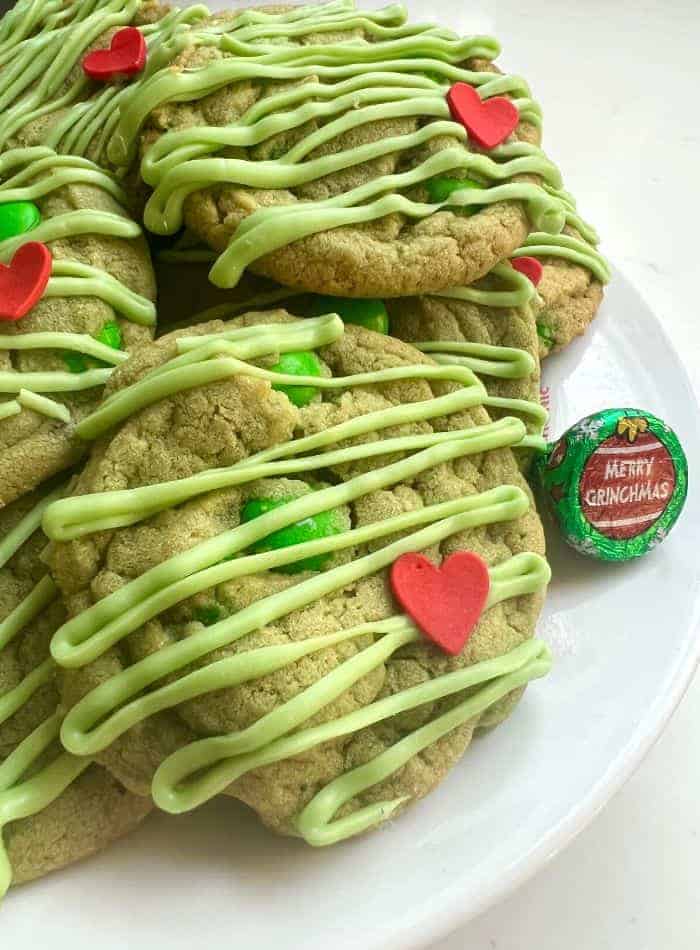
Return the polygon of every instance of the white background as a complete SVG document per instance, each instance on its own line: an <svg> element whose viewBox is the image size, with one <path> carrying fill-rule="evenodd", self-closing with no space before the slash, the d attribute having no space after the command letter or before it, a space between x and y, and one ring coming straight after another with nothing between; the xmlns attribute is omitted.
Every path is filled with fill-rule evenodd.
<svg viewBox="0 0 700 950"><path fill-rule="evenodd" d="M607 255L635 283L664 323L697 385L700 377L700 6L699 0L496 0L471 6L440 0L441 20L493 33L503 42L502 64L526 76L544 110L545 148L557 161L584 214L599 228ZM571 847L517 893L434 948L441 950L689 950L700 947L700 676L696 678L675 718L636 775Z"/></svg>

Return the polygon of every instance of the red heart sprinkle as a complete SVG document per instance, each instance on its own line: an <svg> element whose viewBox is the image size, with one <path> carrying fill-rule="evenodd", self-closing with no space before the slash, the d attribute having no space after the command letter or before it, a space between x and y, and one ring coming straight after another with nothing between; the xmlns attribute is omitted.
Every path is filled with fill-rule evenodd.
<svg viewBox="0 0 700 950"><path fill-rule="evenodd" d="M524 256L510 260L512 267L524 275L537 287L542 277L543 269L541 262L533 257Z"/></svg>
<svg viewBox="0 0 700 950"><path fill-rule="evenodd" d="M439 568L421 554L406 554L397 559L392 566L390 580L395 597L403 609L421 629L423 633L446 653L456 655L461 652L477 623L486 603L490 585L490 580L487 565L476 553L461 550L449 556Z"/></svg>
<svg viewBox="0 0 700 950"><path fill-rule="evenodd" d="M83 69L88 77L101 82L108 82L135 75L143 70L146 64L147 52L146 42L142 33L136 27L124 27L113 36L109 49L96 50L88 54L83 61Z"/></svg>
<svg viewBox="0 0 700 950"><path fill-rule="evenodd" d="M0 321L15 321L25 316L42 297L52 271L52 256L48 246L38 242L29 242L20 247L16 252L9 266L0 263Z"/></svg>
<svg viewBox="0 0 700 950"><path fill-rule="evenodd" d="M491 149L500 144L515 130L519 122L519 113L517 107L506 97L494 97L483 101L476 89L466 83L458 82L451 87L447 94L447 99L453 119L463 125L471 138L483 149Z"/></svg>

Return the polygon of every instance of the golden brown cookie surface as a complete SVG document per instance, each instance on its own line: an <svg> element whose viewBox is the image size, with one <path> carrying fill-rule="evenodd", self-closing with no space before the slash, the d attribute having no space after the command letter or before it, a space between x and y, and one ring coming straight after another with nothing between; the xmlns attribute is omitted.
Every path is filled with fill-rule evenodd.
<svg viewBox="0 0 700 950"><path fill-rule="evenodd" d="M96 765L90 766L62 791L52 792L52 778L41 779L42 769L62 754L55 740L30 766L26 778L36 776L47 784L46 806L34 811L31 792L22 794L20 777L15 793L23 798L26 816L10 822L0 832L14 885L33 879L105 848L109 843L135 827L151 810L151 800L130 793L105 770ZM28 690L23 702L8 713L0 708L0 765L7 764L22 742L40 733L55 714L59 700L59 691L55 673L51 672L29 691L27 685L48 662L50 637L65 619L65 612L57 594L6 642L6 621L46 579L46 566L40 559L48 539L37 529L0 568L0 620L3 624L3 641L0 647L0 699L8 702L24 688ZM33 513L42 496L33 492L0 512L0 530L4 540ZM0 792L4 807L13 807L13 786ZM0 856L0 870L5 859Z"/></svg>
<svg viewBox="0 0 700 950"><path fill-rule="evenodd" d="M182 392L140 411L97 444L76 489L78 494L156 484L166 476L184 478L209 468L241 463L252 454L375 413L432 400L455 389L451 384L411 377L322 391L300 408L263 380L242 374L227 381ZM312 498L315 492L346 483L389 462L382 457L314 468L312 472L267 477L202 495L127 528L105 531L54 546L51 567L75 617L175 556L244 525L250 502ZM144 794L165 759L199 738L254 730L305 693L364 657L374 640L369 633L313 652L277 670L211 691L202 691L134 724L98 753L98 760L129 787ZM543 551L542 529L510 449L496 449L440 463L331 508L335 531L361 530L504 485L522 493L524 508L518 517L454 533L426 550L437 561L460 549L474 550L491 566L528 551L535 556ZM102 682L200 639L210 630L294 590L381 551L390 539L380 537L339 548L322 566L291 573L273 569L249 572L173 604L96 658L65 671L63 699L69 708ZM420 639L378 662L318 709L312 701L301 721L305 727L334 722L379 700L513 650L532 636L543 593L539 590L496 603L482 618L462 654L450 658ZM294 818L326 784L377 755L450 709L457 697L433 702L312 748L306 752L248 772L227 790L251 804L276 831L294 831ZM247 636L204 655L186 668L193 675L204 674L215 663L245 660L248 653L288 645L390 617L397 611L382 568L251 628ZM426 795L461 756L480 720L477 715L416 755L385 782L377 782L344 809L350 812L390 795ZM349 326L341 338L319 350L324 376L335 378L434 363L401 341ZM371 442L487 425L490 418L477 406L434 419L392 426L368 436ZM176 339L166 336L113 376L112 388L131 383L176 354ZM283 312L244 316L231 324L236 328L292 322ZM492 705L485 721L496 722L507 713L514 696ZM221 332L223 325L198 326L197 333ZM167 676L176 685L186 670Z"/></svg>

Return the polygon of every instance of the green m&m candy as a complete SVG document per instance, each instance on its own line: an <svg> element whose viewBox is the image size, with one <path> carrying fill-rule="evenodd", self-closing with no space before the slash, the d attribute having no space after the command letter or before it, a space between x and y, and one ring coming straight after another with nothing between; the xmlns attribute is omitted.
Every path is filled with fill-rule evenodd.
<svg viewBox="0 0 700 950"><path fill-rule="evenodd" d="M314 515L276 531L257 542L251 548L253 554L287 547L335 535L344 530L338 511L331 510ZM295 496L275 499L271 498L258 498L250 499L244 504L241 514L242 523L246 523L294 500ZM275 569L281 573L294 574L304 571L322 571L331 559L332 554L320 554Z"/></svg>
<svg viewBox="0 0 700 950"><path fill-rule="evenodd" d="M322 365L315 353L308 351L294 351L282 354L278 363L271 367L272 372L293 376L311 376L320 377L322 373ZM293 404L300 408L309 404L318 392L317 388L310 386L296 386L284 384L273 384L272 389L284 393Z"/></svg>
<svg viewBox="0 0 700 950"><path fill-rule="evenodd" d="M664 540L679 517L687 495L688 470L686 457L675 433L661 420L650 413L634 408L603 410L579 421L535 461L535 474L565 540L579 552L601 560L622 561L641 556Z"/></svg>
<svg viewBox="0 0 700 950"><path fill-rule="evenodd" d="M210 626L222 619L223 615L222 609L217 604L213 603L197 607L194 611L194 619L206 626Z"/></svg>
<svg viewBox="0 0 700 950"><path fill-rule="evenodd" d="M340 316L344 323L358 325L370 330L386 335L389 333L389 316L384 301L380 299L360 298L346 298L320 295L315 297L311 305L312 315L319 316L328 313L336 313Z"/></svg>
<svg viewBox="0 0 700 950"><path fill-rule="evenodd" d="M474 189L483 190L483 186L473 180L468 178L458 179L441 176L437 176L425 182L429 198L433 202L447 202L452 194L457 191L461 191L467 189ZM479 206L466 206L458 209L462 212L468 215L472 215L481 209Z"/></svg>
<svg viewBox="0 0 700 950"><path fill-rule="evenodd" d="M106 367L110 364L98 359L73 351L66 351L61 355L71 373L81 373L90 368ZM122 332L119 324L114 321L107 321L95 336L97 341L116 350L121 350L123 343Z"/></svg>
<svg viewBox="0 0 700 950"><path fill-rule="evenodd" d="M31 201L18 201L0 204L0 241L26 233L37 227L41 221L41 214L38 207Z"/></svg>

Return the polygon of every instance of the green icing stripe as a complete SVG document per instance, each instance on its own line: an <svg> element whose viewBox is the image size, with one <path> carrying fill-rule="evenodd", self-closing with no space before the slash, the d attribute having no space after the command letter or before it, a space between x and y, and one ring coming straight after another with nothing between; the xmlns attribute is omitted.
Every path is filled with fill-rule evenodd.
<svg viewBox="0 0 700 950"><path fill-rule="evenodd" d="M53 659L48 658L23 679L16 687L0 695L0 724L5 722L28 702L40 687L50 681L56 668Z"/></svg>
<svg viewBox="0 0 700 950"><path fill-rule="evenodd" d="M78 0L65 7L50 0L20 0L13 11L3 19L0 43L0 104L0 147L5 146L31 122L42 118L51 120L43 142L59 152L85 155L92 146L98 159L102 160L108 138L118 119L119 110L131 92L130 85L109 86L96 92L95 87L79 69L73 79L71 74L90 46L105 32L130 24L143 4L141 0ZM190 25L208 15L208 9L200 5L183 10L172 10L155 23L140 27L148 45L148 62L144 75L170 61L172 51L163 59L163 48L179 39L180 49L186 45Z"/></svg>
<svg viewBox="0 0 700 950"><path fill-rule="evenodd" d="M97 186L111 195L120 204L126 208L128 200L123 190L116 180L89 160L73 156L60 156L51 149L43 147L13 149L0 157L0 201L34 201L64 186L78 184L89 184Z"/></svg>
<svg viewBox="0 0 700 950"><path fill-rule="evenodd" d="M64 488L59 488L43 497L19 523L0 540L0 568L4 567L10 559L41 525L42 518L48 507L63 494ZM0 638L0 648L2 648L2 642Z"/></svg>
<svg viewBox="0 0 700 950"><path fill-rule="evenodd" d="M608 283L611 278L610 266L603 256L588 242L566 234L552 235L540 232L532 232L521 247L510 256L516 258L524 256L536 256L560 258L585 267L593 273L601 283Z"/></svg>
<svg viewBox="0 0 700 950"><path fill-rule="evenodd" d="M534 358L527 352L521 349L462 341L428 341L411 343L415 348L430 355L435 362L444 365L465 366L478 375L504 379L522 379L530 376L537 368ZM530 449L544 449L546 444L542 435L549 413L540 403L535 401L487 395L483 402L486 407L498 408L524 416L535 430L524 435L518 446Z"/></svg>
<svg viewBox="0 0 700 950"><path fill-rule="evenodd" d="M23 407L48 417L67 423L71 421L71 414L68 407L49 398L24 388L19 390L17 402Z"/></svg>
<svg viewBox="0 0 700 950"><path fill-rule="evenodd" d="M495 266L489 273L489 277L495 277L509 289L503 290L492 290L482 289L474 285L454 288L430 295L438 297L461 300L481 306L508 308L517 308L525 306L537 296L535 286L526 276L520 273L507 264L501 264Z"/></svg>
<svg viewBox="0 0 700 950"><path fill-rule="evenodd" d="M222 182L267 189L288 189L389 154L417 148L444 134L466 142L465 128L451 119L444 91L456 80L473 84L483 98L509 93L524 120L539 124L540 112L522 78L465 70L457 65L470 57L494 58L499 46L488 37L460 37L436 26L407 24L402 6L361 14L350 4L329 4L281 14L241 15L232 22L192 29L188 41L193 45L213 45L228 55L197 69L172 70L167 63L133 86L107 148L110 159L117 165L128 165L135 156L138 133L151 112L164 103L199 99L231 83L249 80L296 84L258 100L235 122L225 127L198 127L165 133L152 147L142 163L141 175L155 189L144 214L147 227L158 234L172 234L181 226L183 202L190 193ZM267 253L310 234L332 228L371 221L397 211L418 219L446 207L482 207L498 201L524 201L536 226L556 233L565 225L570 209L555 191L562 185L558 171L537 146L520 142L494 149L488 156L465 152L463 148L446 149L404 175L385 175L338 198L261 208L240 224L228 250L211 269L211 280L220 287L234 287L245 266ZM456 170L474 174L492 185L476 197L424 204L396 192L425 182L435 175ZM419 130L314 158L308 156L334 138L375 120L415 118L423 125ZM313 130L283 154L266 161L219 157L222 149L247 148L307 124ZM342 40L332 44L294 43L294 39L360 29L371 40ZM538 174L552 191L528 182L513 182L516 175ZM171 43L173 57L183 48Z"/></svg>
<svg viewBox="0 0 700 950"><path fill-rule="evenodd" d="M113 178L85 158L60 156L46 147L13 149L0 158L0 202L38 199L51 194L65 186L87 184L98 187L125 205L126 196ZM141 326L155 326L156 310L152 301L136 293L105 270L77 261L58 258L53 260L51 277L44 292L44 298L96 297L112 308L118 316ZM76 392L104 385L112 371L108 369L81 373L0 371L0 392L19 394L19 399L0 404L0 419L12 417L26 408L66 423L71 422L68 408L40 393ZM29 239L47 243L95 234L127 239L137 239L142 233L138 224L122 214L86 209L63 213L44 220L28 234L21 234L0 242L0 261L8 263L19 248ZM127 354L106 346L86 335L60 332L10 333L0 335L0 351L21 351L34 349L69 350L91 356L113 366L127 359Z"/></svg>
<svg viewBox="0 0 700 950"><path fill-rule="evenodd" d="M0 622L0 649L4 649L27 625L39 615L44 608L54 600L57 594L57 589L50 576L45 576L33 589L29 595L17 605L17 607Z"/></svg>
<svg viewBox="0 0 700 950"><path fill-rule="evenodd" d="M156 326L156 307L152 301L134 292L107 272L95 267L75 261L63 260L54 260L52 274L45 292L44 297L95 296L113 308L119 316L139 325L146 326ZM118 236L112 232L112 236Z"/></svg>
<svg viewBox="0 0 700 950"><path fill-rule="evenodd" d="M12 417L12 416L20 414L22 410L21 404L16 400L10 400L0 403L0 420Z"/></svg>
<svg viewBox="0 0 700 950"><path fill-rule="evenodd" d="M172 394L243 374L256 377L279 385L316 387L320 390L342 390L352 386L391 382L406 379L447 380L462 383L466 388L457 395L461 396L472 387L469 405L482 403L483 388L468 368L455 366L429 366L398 367L342 378L290 376L247 364L232 356L226 355L227 343L216 344L216 353L205 352L200 361L145 378L111 397L76 427L77 434L84 439L94 439L136 412ZM0 391L2 391L2 374L0 374Z"/></svg>
<svg viewBox="0 0 700 950"><path fill-rule="evenodd" d="M37 773L36 764L52 745L58 745L61 718L56 714L43 722L0 763L0 899L12 881L12 871L2 840L2 828L13 821L36 814L57 798L65 789L90 763L59 750ZM38 616L55 600L58 590L48 574L38 582L32 590L0 623L0 650L4 649ZM0 723L5 722L26 704L40 687L51 680L56 668L54 661L48 657L13 688L0 694ZM65 491L65 485L47 493L0 542L0 567L4 566L40 526L41 518L47 507Z"/></svg>
<svg viewBox="0 0 700 950"><path fill-rule="evenodd" d="M12 871L1 838L2 829L11 822L35 815L57 799L70 784L90 766L90 760L75 757L65 752L58 752L53 759L33 775L35 763L59 740L60 718L57 714L38 726L0 765L0 898L5 894L12 880Z"/></svg>
<svg viewBox="0 0 700 950"><path fill-rule="evenodd" d="M61 371L29 372L0 371L0 393L18 393L24 390L34 393L76 392L100 386L104 386L113 371L109 369L95 369L79 374Z"/></svg>
<svg viewBox="0 0 700 950"><path fill-rule="evenodd" d="M408 798L404 797L368 805L341 819L332 818L344 804L390 776L423 750L462 724L478 716L511 692L548 673L551 667L551 656L546 644L533 640L495 659L476 664L454 673L444 675L418 687L405 690L327 725L308 729L273 743L260 753L239 756L238 761L230 764L228 774L237 776L263 764L300 753L303 749L351 732L389 717L464 690L470 690L468 698L407 736L363 766L357 767L331 782L303 809L296 821L297 832L313 846L325 846L363 832L388 819ZM158 770L154 782L154 796L159 806L170 805L170 810L179 810L187 792L173 779L181 779L175 768L166 763Z"/></svg>
<svg viewBox="0 0 700 950"><path fill-rule="evenodd" d="M90 147L120 166L132 162L140 129L152 110L167 102L199 99L230 83L249 79L294 84L257 101L231 126L195 128L169 132L155 143L142 163L143 179L155 189L146 211L146 225L156 233L174 233L182 223L182 205L188 193L221 181L275 190L291 188L371 159L427 144L444 133L465 141L465 129L451 121L444 90L455 81L469 82L485 98L510 94L523 120L539 125L541 112L521 77L466 70L457 65L472 56L492 59L500 49L490 37L462 37L433 25L406 23L406 10L398 4L374 12L360 12L345 0L278 13L246 10L233 20L205 21L209 11L203 6L167 13L159 22L141 28L148 45L147 67L136 81L95 91L82 75L66 86L69 68L102 31L131 21L141 4L135 0L113 0L109 3L78 2L68 11L26 0L3 23L6 69L0 76L0 104L8 107L0 123L0 144L33 118L55 116L44 143L59 151L85 154ZM554 166L537 146L513 141L479 156L454 147L429 158L410 173L385 176L335 199L259 209L240 225L228 251L219 257L211 272L212 281L225 288L236 284L245 266L264 254L317 231L371 221L397 211L417 220L445 207L478 209L498 201L524 201L534 225L545 233L558 233L566 223L576 226L587 239L595 233L578 216ZM374 120L392 118L434 119L418 131L313 159L307 156L333 138ZM478 200L459 193L448 202L423 203L396 192L424 183L434 176L453 171L476 175L487 184ZM281 156L265 162L217 157L223 148L256 146L275 135L307 125L313 130ZM229 56L196 69L174 71L170 65L186 48L216 47ZM371 40L346 40L329 44L304 42L306 37L360 30ZM164 252L175 259L202 259L198 251ZM539 175L542 185L512 180L523 173Z"/></svg>
<svg viewBox="0 0 700 950"><path fill-rule="evenodd" d="M0 351L16 350L21 351L39 349L54 349L75 351L94 358L116 365L128 360L128 354L123 351L115 349L100 342L90 335L65 332L46 331L8 336L0 336Z"/></svg>
<svg viewBox="0 0 700 950"><path fill-rule="evenodd" d="M89 209L84 209L64 213L45 220L35 228L31 235L32 240L47 244L53 241L86 235L98 235L118 238L133 239L141 236L141 230L138 224L117 214ZM19 235L0 242L0 261L7 264L19 247L27 241L27 235Z"/></svg>
<svg viewBox="0 0 700 950"><path fill-rule="evenodd" d="M449 363L454 360L454 364L468 366L475 374L505 379L522 379L532 374L537 369L535 359L528 353L521 349L470 342L429 341L410 344L422 352L427 353L437 362Z"/></svg>

